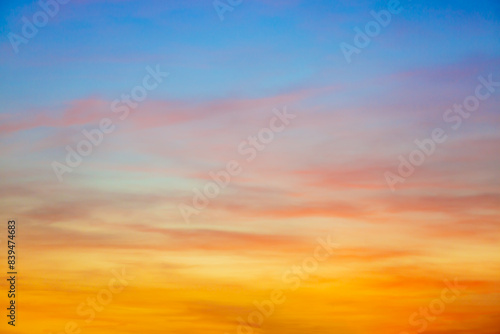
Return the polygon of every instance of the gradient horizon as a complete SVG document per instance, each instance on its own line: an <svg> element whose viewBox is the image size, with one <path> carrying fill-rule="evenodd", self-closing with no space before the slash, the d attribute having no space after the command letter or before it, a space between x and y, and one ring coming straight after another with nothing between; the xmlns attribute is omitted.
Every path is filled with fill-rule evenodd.
<svg viewBox="0 0 500 334"><path fill-rule="evenodd" d="M0 79L1 227L12 217L18 220L19 304L16 328L7 325L2 311L1 333L38 334L83 333L100 334L137 333L378 334L500 334L500 86L467 115L451 121L445 114L474 94L482 79L500 82L500 3L496 1L400 1L402 10L347 63L339 45L354 42L355 30L373 20L372 12L386 9L390 1L283 1L244 0L220 18L211 1L71 0L15 53L7 35L21 32L23 16L30 19L41 8L34 0L1 4ZM437 127L445 130L447 139L392 192L384 173L398 169L400 155L407 158ZM87 138L81 132L96 129L109 117L114 127L81 163L59 181L52 162L64 162L68 151ZM193 194L214 180L210 173L224 171L232 160L240 163L241 170L187 223L178 207L192 204ZM238 147L263 130L284 109L296 116L251 158ZM456 280L464 290L433 319L416 316ZM242 329L241 323L278 289L286 297L260 325ZM93 313L83 305L105 289L113 290L111 302ZM132 106L121 100L137 86L152 87L143 100ZM2 278L6 271L6 226L0 230ZM316 257L318 266L305 275L292 268ZM152 73L157 67L169 74L156 82ZM7 288L6 279L1 279L2 294ZM328 240L337 247L329 254Z"/></svg>

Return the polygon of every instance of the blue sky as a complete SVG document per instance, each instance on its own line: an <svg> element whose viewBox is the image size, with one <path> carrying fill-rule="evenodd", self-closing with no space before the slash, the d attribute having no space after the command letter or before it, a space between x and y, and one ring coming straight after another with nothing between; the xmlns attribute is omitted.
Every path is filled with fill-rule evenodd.
<svg viewBox="0 0 500 334"><path fill-rule="evenodd" d="M352 43L355 25L362 27L371 20L370 11L384 9L387 3L381 1L348 1L280 2L271 6L262 1L246 1L225 14L225 21L220 21L210 1L185 1L179 2L143 1L72 1L60 7L60 12L26 45L22 45L19 55L13 53L6 34L21 31L21 16L31 17L39 8L36 2L23 1L1 5L4 19L0 26L2 49L0 75L10 80L2 80L2 101L17 111L29 106L52 106L63 97L74 99L97 95L110 98L130 86L134 79L141 76L147 64L158 63L172 74L171 81L156 92L157 96L182 99L209 99L230 96L263 96L293 89L304 85L325 86L374 78L382 73L428 68L475 59L478 63L498 56L500 48L498 43L500 6L495 0L472 4L467 1L455 1L451 7L446 1L420 1L402 2L405 11L393 17L390 27L383 30L362 54L354 56L355 66L347 66L339 47L340 42Z"/></svg>

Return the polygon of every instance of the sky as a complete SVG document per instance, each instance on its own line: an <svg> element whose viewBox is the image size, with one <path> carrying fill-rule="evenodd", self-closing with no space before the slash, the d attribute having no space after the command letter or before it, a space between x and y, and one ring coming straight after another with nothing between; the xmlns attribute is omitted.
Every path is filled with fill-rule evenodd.
<svg viewBox="0 0 500 334"><path fill-rule="evenodd" d="M500 2L407 0L395 1L211 0L159 1L116 0L20 1L0 3L0 179L2 231L0 235L2 271L7 272L7 220L16 219L17 309L16 327L9 325L2 313L1 333L36 334L192 333L249 334L391 334L500 334L500 66ZM9 305L7 280L1 280L3 310ZM373 15L388 19L378 24Z"/></svg>

